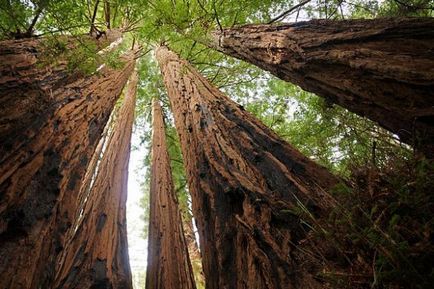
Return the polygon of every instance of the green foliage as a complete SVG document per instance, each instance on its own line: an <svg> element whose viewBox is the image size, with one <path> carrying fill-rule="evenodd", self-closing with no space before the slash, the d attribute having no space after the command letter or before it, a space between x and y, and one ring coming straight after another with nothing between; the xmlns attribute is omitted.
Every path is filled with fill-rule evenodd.
<svg viewBox="0 0 434 289"><path fill-rule="evenodd" d="M175 189L178 199L179 205L182 215L184 222L191 222L192 216L189 203L191 202L187 186L187 179L185 174L180 145L177 133L175 128L172 123L166 126L166 136L167 138L169 155L171 159L171 165L172 173Z"/></svg>
<svg viewBox="0 0 434 289"><path fill-rule="evenodd" d="M119 69L123 67L124 63L121 56L128 50L131 42L130 40L126 39L119 45L113 48L103 52L99 49L95 40L87 35L69 36L56 37L51 35L48 35L41 40L39 50L40 48L38 65L42 67L47 66L56 66L61 64L65 64L69 72L80 72L85 75L90 75L97 72L98 67L105 65L110 68Z"/></svg>
<svg viewBox="0 0 434 289"><path fill-rule="evenodd" d="M94 41L93 41L86 36L60 37L46 36L41 42L40 50L41 50L38 66L45 66L49 65L54 66L59 65L62 63L66 63L68 70L72 72L77 70L86 74L90 74L96 71L98 58L96 57L97 47Z"/></svg>
<svg viewBox="0 0 434 289"><path fill-rule="evenodd" d="M434 16L434 0L405 0L407 1L399 0L387 0L381 5L379 5L378 12L378 16L416 16L420 17L422 16L426 17L430 17Z"/></svg>
<svg viewBox="0 0 434 289"><path fill-rule="evenodd" d="M140 82L138 89L138 104L136 108L136 126L140 127L141 142L149 144L149 150L152 137L152 128L150 124L152 121L152 100L156 98L160 99L165 117L166 129L166 138L169 154L171 161L172 176L182 215L185 221L191 221L192 216L189 207L189 195L187 189L187 183L185 175L180 147L177 133L173 124L173 120L169 111L169 106L167 97L159 70L157 65L153 59L151 54L147 54L139 61L138 70ZM149 198L150 166L151 156L149 153L144 160L144 166L146 170L142 186L142 190L144 194L142 201L142 205L145 209L145 222L149 215Z"/></svg>
<svg viewBox="0 0 434 289"><path fill-rule="evenodd" d="M412 152L407 146L403 145L392 135L368 120L328 103L322 99L295 86L277 79L251 65L223 55L204 46L210 31L239 24L267 21L294 5L294 1L148 1L147 18L134 34L139 39L157 45L164 42L195 66L206 77L233 99L241 104L281 136L311 158L349 180L357 179L353 172L359 167L372 166L379 170L386 170L395 162L409 162L412 158ZM426 285L415 277L421 268L411 269L419 262L428 263L420 260L421 255L409 261L400 257L413 253L414 247L408 243L409 235L401 238L392 233L401 224L408 225L410 217L389 209L402 204L402 200L394 197L399 196L405 199L413 195L414 187L400 194L393 193L403 188L403 184L392 184L394 176L400 181L409 180L409 174L390 172L387 178L387 197L378 204L376 199L369 199L352 186L343 185L336 189L336 198L342 200L343 208L332 215L331 228L325 225L317 228L315 223L310 224L312 216L305 208L296 208L291 212L282 212L303 217L307 225L322 233L321 238L332 239L337 252L352 251L351 256L344 256L338 259L355 260L360 250L362 261L354 265L355 269L366 273L368 287L379 288L401 284L411 274L410 280ZM346 19L351 18L369 18L398 15L411 15L399 12L395 1L355 1L313 1L286 19L291 21L318 18ZM189 200L181 162L182 158L163 86L155 63L149 57L143 77L143 99L147 99L145 107L153 97L158 97L163 101L167 123L167 131L173 174L180 203L184 213L188 212ZM340 271L335 274L325 273L323 277L328 280L333 279L337 288L342 288L354 281L351 276L343 276ZM381 214L381 227L372 226ZM431 15L430 12L419 10L418 15ZM407 203L414 207L418 204L414 199ZM390 208L383 209L388 200L392 204ZM374 263L375 273L366 268L371 268ZM426 227L428 222L419 221ZM377 249L385 247L387 251Z"/></svg>
<svg viewBox="0 0 434 289"><path fill-rule="evenodd" d="M235 23L264 22L295 4L290 1L260 1L240 2L226 1L149 1L148 18L137 32L137 37L151 41L169 43L171 48L198 68L200 72L235 100L245 105L246 109L252 112L283 137L307 155L343 176L348 176L350 165L360 165L375 161L379 167L386 162L389 157L398 155L404 158L411 157L407 147L403 146L389 134L371 122L339 108L326 103L322 99L303 91L291 84L283 82L252 66L209 49L202 44L211 30L219 29L219 24L225 27L231 26ZM390 11L388 2L368 1L326 1L312 1L301 9L301 14L308 18L323 17L333 18L366 17L376 17L383 11ZM338 16L341 7L344 15Z"/></svg>
<svg viewBox="0 0 434 289"><path fill-rule="evenodd" d="M22 32L26 31L29 25L30 20L33 13L33 9L23 1L18 1L14 0L10 1L6 0L2 0L0 3L0 32L1 38L9 38L11 35L11 33Z"/></svg>
<svg viewBox="0 0 434 289"><path fill-rule="evenodd" d="M92 25L99 31L107 30L109 23L111 28L122 27L128 30L136 26L140 20L144 19L143 7L146 7L147 0L110 0L110 23L106 21L104 5L104 1L90 0L85 1L65 0L60 1L54 0L0 0L0 39L20 38L38 35L57 34L79 35L89 33ZM97 7L95 17L94 17L95 6Z"/></svg>
<svg viewBox="0 0 434 289"><path fill-rule="evenodd" d="M124 66L125 62L123 58L121 57L125 54L128 53L128 50L131 50L131 45L133 40L129 37L125 36L122 42L114 48L107 50L109 51L104 51L104 53L99 53L99 54L95 59L101 63L103 63L108 67L114 69L120 69Z"/></svg>
<svg viewBox="0 0 434 289"><path fill-rule="evenodd" d="M67 66L70 71L78 70L88 75L96 71L98 62L97 61L97 57L93 56L97 53L97 48L95 44L89 41L87 44L80 45L72 51L68 49L64 56L67 61Z"/></svg>
<svg viewBox="0 0 434 289"><path fill-rule="evenodd" d="M79 28L88 27L88 22L84 15L85 7L84 1L64 1L42 0L36 1L2 0L0 3L0 38L28 37L36 34L44 34L50 31L68 31L71 33L81 33Z"/></svg>
<svg viewBox="0 0 434 289"><path fill-rule="evenodd" d="M423 286L433 278L427 270L432 248L426 247L426 236L432 236L432 198L429 194L432 177L426 164L413 165L409 170L395 169L394 163L409 163L412 158L411 150L397 141L395 137L368 120L355 115L293 85L282 81L247 63L228 57L205 46L212 31L243 24L267 22L301 2L293 0L110 0L110 22L106 20L107 13L101 0L96 7L97 0L80 1L68 0L0 0L0 40L42 35L43 54L39 65L57 65L65 62L69 70L92 75L102 63L113 68L121 68L120 56L135 42L144 46L143 51L154 48L161 43L165 43L195 66L200 72L233 99L242 105L304 154L348 180L366 180L365 184L340 185L334 196L342 202L342 207L331 216L333 227L323 226L316 231L326 234L322 238L334 238L338 252L355 250L347 258L358 259L356 250L360 250L363 261L355 267L367 273L363 264L373 264L375 275L372 287L380 287L387 284L406 284L407 280ZM135 127L143 143L149 147L151 138L151 105L153 97L162 101L166 124L166 131L175 187L185 220L191 220L190 202L178 139L163 83L151 51L142 57L138 63L139 81ZM343 19L400 16L433 16L434 0L313 0L277 21L298 21L316 18ZM100 33L110 27L125 29L123 45L100 55L89 31L95 29ZM142 189L145 193L142 202L145 220L149 215L149 169L143 177ZM354 175L357 168L366 167L388 173L374 178ZM304 217L307 224L311 216L302 207L282 214L294 214ZM323 278L333 277L338 287L347 283L344 277L335 272ZM143 168L149 168L149 155L144 158ZM419 251L421 247L428 252L425 258Z"/></svg>
<svg viewBox="0 0 434 289"><path fill-rule="evenodd" d="M220 27L229 27L240 23L265 21L269 20L273 10L279 10L288 5L291 5L294 1L276 1L269 0L257 1L243 0L237 1L219 0L183 1L161 0L151 0L147 2L147 21L141 26L140 33L144 39L152 40L157 42L164 41L170 41L172 45L175 41L181 41L186 38L202 41L210 31Z"/></svg>
<svg viewBox="0 0 434 289"><path fill-rule="evenodd" d="M250 111L282 137L302 151L302 152L328 168L343 176L348 176L352 168L373 162L380 167L387 165L389 159L399 157L405 159L411 158L410 150L399 142L393 135L380 128L372 122L334 105L328 103L322 99L295 86L275 78L272 78L265 82L263 89L247 98L238 100Z"/></svg>
<svg viewBox="0 0 434 289"><path fill-rule="evenodd" d="M205 282L202 269L201 259L199 258L197 259L192 259L191 262L195 280L196 288L197 289L205 289Z"/></svg>
<svg viewBox="0 0 434 289"><path fill-rule="evenodd" d="M432 188L434 184L434 169L433 164L425 161L407 162L396 160L380 170L371 166L353 171L351 186L340 184L334 191L334 197L339 205L334 209L327 223L322 223L322 230L316 230L319 234L322 243L328 240L327 244L335 248L338 254L333 258L338 261L341 256L345 260L340 266L344 272L357 272L364 277L362 281L374 288L430 288L434 281L433 267L434 249L432 242L434 230L434 225L432 217L434 213L434 197L432 193ZM337 276L331 272L321 276L336 285L341 284L349 284L348 280L355 277L347 274ZM334 262L329 258L323 262Z"/></svg>

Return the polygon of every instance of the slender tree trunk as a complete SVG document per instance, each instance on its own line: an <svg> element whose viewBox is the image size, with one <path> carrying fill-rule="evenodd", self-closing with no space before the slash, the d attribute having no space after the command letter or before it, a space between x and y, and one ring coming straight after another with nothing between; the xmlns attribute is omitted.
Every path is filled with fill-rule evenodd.
<svg viewBox="0 0 434 289"><path fill-rule="evenodd" d="M104 3L104 14L106 27L109 29L111 28L111 16L110 9L111 11L110 2L107 0L105 0Z"/></svg>
<svg viewBox="0 0 434 289"><path fill-rule="evenodd" d="M126 57L124 67L119 70L104 69L97 75L80 78L69 84L50 89L50 106L38 115L37 123L27 127L19 138L15 138L11 145L2 153L0 161L0 261L0 288L16 289L39 288L49 288L54 275L56 257L64 248L64 235L73 222L73 218L77 203L79 190L85 171L116 101L134 67L134 54ZM29 104L38 109L34 104Z"/></svg>
<svg viewBox="0 0 434 289"><path fill-rule="evenodd" d="M306 229L294 212L300 207L310 211L312 216L321 216L334 204L326 192L339 181L324 168L315 164L280 138L240 106L232 101L212 85L186 62L165 47L157 49L157 55L174 114L175 122L180 139L193 205L193 211L198 227L207 289L252 288L317 288L321 285L313 279L313 268L304 268L302 262L297 254L297 246L306 236Z"/></svg>
<svg viewBox="0 0 434 289"><path fill-rule="evenodd" d="M202 260L198 242L196 235L194 231L193 223L193 219L187 220L183 219L183 223L184 233L189 254L190 261L192 265L195 282L197 288L205 288L205 280L202 267Z"/></svg>
<svg viewBox="0 0 434 289"><path fill-rule="evenodd" d="M303 89L314 93L353 112L377 122L382 126L400 137L403 142L414 146L430 157L434 156L434 18L387 18L385 19L335 21L331 20L315 20L290 24L270 25L265 24L244 26L215 33L211 46L228 55L244 60L270 72L280 78L298 85Z"/></svg>
<svg viewBox="0 0 434 289"><path fill-rule="evenodd" d="M109 129L109 135L102 155L95 177L88 194L87 188L83 186L82 194L86 194L86 200L81 214L70 229L66 243L65 249L58 263L58 270L53 288L63 289L82 288L119 288L125 289L132 288L131 274L129 265L126 222L126 208L128 169L130 146L136 96L136 91L138 79L135 71L127 86L124 101L115 118L113 127ZM90 172L95 170L89 167Z"/></svg>
<svg viewBox="0 0 434 289"><path fill-rule="evenodd" d="M156 99L153 103L153 129L152 152L151 182L150 193L150 215L148 249L148 263L146 279L146 288L151 289L196 289L195 284L182 224L181 216L172 178L169 155L167 149L163 116L160 105Z"/></svg>

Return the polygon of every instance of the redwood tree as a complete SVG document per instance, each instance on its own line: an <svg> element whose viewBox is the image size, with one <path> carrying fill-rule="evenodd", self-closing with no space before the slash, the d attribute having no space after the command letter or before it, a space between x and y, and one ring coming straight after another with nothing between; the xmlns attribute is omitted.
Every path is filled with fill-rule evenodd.
<svg viewBox="0 0 434 289"><path fill-rule="evenodd" d="M124 60L123 69L113 69L105 68L97 74L90 76L82 76L70 83L53 87L46 92L35 97L35 102L30 101L27 105L32 109L40 110L33 120L6 145L0 160L0 255L0 287L12 289L17 288L48 288L54 276L55 261L57 256L64 248L64 235L73 222L73 216L76 209L79 189L88 163L94 151L112 109L134 67L134 54L129 54ZM21 121L21 117L33 117L25 112L18 118L10 117L9 122ZM44 104L45 98L49 98L49 105L40 107L39 100Z"/></svg>
<svg viewBox="0 0 434 289"><path fill-rule="evenodd" d="M334 204L326 192L339 181L324 168L317 165L280 138L258 120L214 87L190 65L165 47L160 47L156 52L170 100L181 145L193 206L193 211L198 227L207 289L240 288L317 288L322 285L314 279L315 268L305 268L298 248L306 237L308 229L303 225L296 212L301 208L307 211L314 219L325 214Z"/></svg>
<svg viewBox="0 0 434 289"><path fill-rule="evenodd" d="M89 190L85 183L80 193L85 195L83 208L78 207L78 212L82 211L69 230L65 244L65 249L58 261L58 270L53 288L65 289L80 288L120 288L125 289L132 288L131 275L129 264L126 223L126 206L129 156L130 152L130 144L134 114L137 84L138 80L136 71L134 72L126 88L125 96L121 107L114 118L114 126L108 129L109 133L103 151L97 158L101 158L96 171L91 167L87 168L95 175Z"/></svg>
<svg viewBox="0 0 434 289"><path fill-rule="evenodd" d="M58 37L56 45L45 38L30 38L19 40L10 40L0 41L0 162L15 149L20 147L26 138L27 131L37 131L54 112L56 105L56 100L53 95L57 89L72 83L78 79L83 77L83 73L78 70L73 70L68 63L68 59L62 59L64 54L69 54L68 51L76 49L78 45L94 46L95 52L103 49L120 38L122 34L119 30L108 30L105 37L96 39L86 35L71 37ZM91 55L87 57L95 57Z"/></svg>
<svg viewBox="0 0 434 289"><path fill-rule="evenodd" d="M166 143L165 128L162 111L158 100L154 100L153 105L153 126L152 149L151 179L150 194L150 214L148 248L148 260L146 280L146 288L153 289L194 289L196 288L186 242L184 235L181 216L172 178L169 156Z"/></svg>
<svg viewBox="0 0 434 289"><path fill-rule="evenodd" d="M249 25L227 29L215 33L211 46L228 55L244 60L270 72L281 79L291 82L353 112L377 122L382 126L400 137L403 142L414 146L430 157L434 157L434 52L434 18L386 18L385 19L336 21L332 20L316 20L287 24L269 24Z"/></svg>

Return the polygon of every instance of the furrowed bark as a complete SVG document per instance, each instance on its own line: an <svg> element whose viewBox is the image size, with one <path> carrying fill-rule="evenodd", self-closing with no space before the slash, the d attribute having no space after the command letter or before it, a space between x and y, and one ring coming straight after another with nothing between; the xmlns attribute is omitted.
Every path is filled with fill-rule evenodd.
<svg viewBox="0 0 434 289"><path fill-rule="evenodd" d="M52 117L59 100L54 97L56 91L84 77L79 71L70 71L66 60L55 61L51 64L46 64L47 60L42 60L46 51L44 47L44 39L26 39L24 40L9 40L0 42L0 163L8 156L25 144L28 134L35 133ZM107 31L107 38L93 39L84 35L81 40L96 44L99 49L103 50L122 36L121 32L115 30ZM68 43L70 49L74 49L78 44L72 37L63 39Z"/></svg>
<svg viewBox="0 0 434 289"><path fill-rule="evenodd" d="M79 190L85 171L116 101L134 67L134 54L125 57L125 64L122 69L114 70L107 68L92 76L80 78L69 84L51 89L49 105L46 109L41 111L34 123L23 131L22 138L16 138L2 155L0 162L0 249L0 288L18 289L37 288L50 288L54 275L56 257L64 248L64 234L72 224L79 197Z"/></svg>
<svg viewBox="0 0 434 289"><path fill-rule="evenodd" d="M153 101L153 129L152 152L151 182L150 193L150 215L148 249L148 263L146 279L146 288L153 289L194 289L196 288L183 229L181 216L175 191L171 172L169 156L166 143L165 128L162 111L157 99Z"/></svg>
<svg viewBox="0 0 434 289"><path fill-rule="evenodd" d="M355 113L369 118L400 137L402 141L413 146L431 159L434 155L434 18L387 18L385 19L335 21L331 20L317 20L288 24L269 25L265 24L243 26L216 32L210 46L226 54L249 62L265 70L286 81L291 82Z"/></svg>
<svg viewBox="0 0 434 289"><path fill-rule="evenodd" d="M200 244L203 261L203 267L207 289L252 288L319 288L321 284L314 280L312 271L302 267L296 248L306 236L307 229L294 212L300 207L305 208L315 217L324 215L334 204L326 192L339 181L325 169L315 164L280 138L258 120L215 88L191 66L165 47L161 47L156 52L170 100L181 145L193 206L193 211L200 237Z"/></svg>
<svg viewBox="0 0 434 289"><path fill-rule="evenodd" d="M70 228L64 251L58 262L59 269L53 288L63 289L84 288L120 288L125 289L132 288L131 274L129 265L126 222L126 210L128 167L130 147L138 78L134 71L126 88L125 97L114 121L115 122L109 134L105 149L102 153L102 158L98 166L95 179L88 193L84 187L81 194L87 194L82 214ZM92 172L94 168L89 168Z"/></svg>

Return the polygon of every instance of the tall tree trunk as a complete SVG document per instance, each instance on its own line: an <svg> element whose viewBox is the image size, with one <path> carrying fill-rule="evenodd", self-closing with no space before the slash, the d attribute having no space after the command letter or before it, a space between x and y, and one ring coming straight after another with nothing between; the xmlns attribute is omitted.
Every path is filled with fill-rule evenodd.
<svg viewBox="0 0 434 289"><path fill-rule="evenodd" d="M152 151L151 181L150 194L150 215L148 249L148 263L146 279L146 288L151 289L196 289L195 284L182 224L181 216L172 178L169 154L168 155L165 133L165 128L162 111L157 99L153 101L153 128Z"/></svg>
<svg viewBox="0 0 434 289"><path fill-rule="evenodd" d="M96 158L101 158L89 191L83 186L81 193L86 195L86 200L82 212L70 228L64 251L58 262L58 270L53 288L63 289L84 288L120 288L125 289L132 288L131 274L129 265L126 222L126 210L128 167L130 151L130 143L134 118L134 112L136 97L137 79L137 72L134 72L127 86L123 103L115 118L113 127L109 128L109 134L107 142L103 145L106 149ZM87 170L94 171L91 166Z"/></svg>
<svg viewBox="0 0 434 289"><path fill-rule="evenodd" d="M194 229L193 224L194 219L187 219L183 218L183 223L184 233L189 254L190 261L192 265L195 282L197 288L205 288L205 280L202 268L202 260L198 242Z"/></svg>
<svg viewBox="0 0 434 289"><path fill-rule="evenodd" d="M293 212L300 206L307 209L313 216L321 216L334 204L326 192L339 181L325 169L315 164L280 138L258 120L232 101L212 85L185 61L165 47L161 47L156 52L170 100L180 141L192 199L194 216L197 221L207 289L250 288L316 288L320 286L298 258L296 246L305 238L307 230Z"/></svg>
<svg viewBox="0 0 434 289"><path fill-rule="evenodd" d="M387 18L385 19L335 21L331 20L315 20L290 24L270 25L250 25L228 29L215 33L211 46L228 55L244 60L270 72L280 78L298 85L303 89L314 93L353 112L377 122L382 126L400 137L403 142L414 146L430 157L434 156L434 18Z"/></svg>
<svg viewBox="0 0 434 289"><path fill-rule="evenodd" d="M11 146L1 155L0 164L0 261L0 288L18 289L35 288L48 288L54 276L54 272L56 256L64 249L64 235L73 222L72 217L76 209L80 185L88 164L115 103L134 67L134 54L129 54L126 59L124 67L118 70L104 69L97 75L80 78L70 84L53 88L50 92L50 106L41 112L41 117L23 132L22 137L14 139Z"/></svg>
<svg viewBox="0 0 434 289"><path fill-rule="evenodd" d="M54 98L56 91L84 77L79 71L70 71L67 60L47 59L49 52L43 39L32 39L0 41L0 164L11 154L13 154L23 146L27 139L27 135L36 133L53 115L60 100ZM97 40L87 36L80 37L82 42L95 44L101 51L123 36L119 30L106 31L108 36ZM67 43L68 48L72 49L80 44L73 38L66 37L58 41Z"/></svg>

